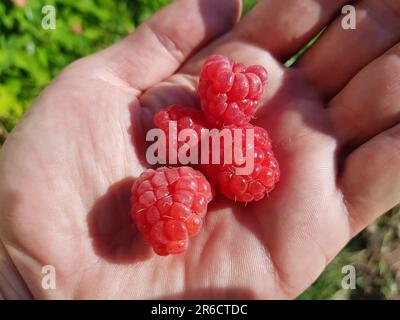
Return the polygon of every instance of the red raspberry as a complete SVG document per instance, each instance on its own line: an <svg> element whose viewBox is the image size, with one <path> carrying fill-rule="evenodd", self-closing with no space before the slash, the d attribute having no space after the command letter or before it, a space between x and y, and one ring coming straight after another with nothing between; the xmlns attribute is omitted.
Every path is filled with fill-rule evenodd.
<svg viewBox="0 0 400 320"><path fill-rule="evenodd" d="M223 195L230 199L241 202L248 202L261 200L267 194L273 190L280 177L280 172L278 163L274 156L272 149L271 141L266 130L260 127L254 126L250 124L245 124L240 126L231 125L224 128L230 130L234 138L234 129L241 129L242 139L242 153L244 157L246 153L246 129L254 129L254 144L248 146L250 152L254 152L254 167L250 174L246 175L238 175L235 170L245 165L235 162L234 151L234 139L232 139L232 144L221 143L220 156L220 164L203 164L202 169ZM224 149L226 146L232 154L233 163L229 164L224 162Z"/></svg>
<svg viewBox="0 0 400 320"><path fill-rule="evenodd" d="M140 175L132 187L131 203L132 207L131 214L134 221L144 240L150 244L158 255L178 254L183 252L187 249L189 236L195 236L200 231L202 224L202 220L206 214L208 203L213 199L212 190L209 183L202 173L189 167L169 168L163 167L155 170L149 169Z"/></svg>
<svg viewBox="0 0 400 320"><path fill-rule="evenodd" d="M191 107L187 107L174 104L166 108L162 109L156 113L153 119L155 126L161 129L165 132L167 139L166 147L167 153L166 151L167 158L165 163L170 164L168 157L169 143L169 139L168 139L170 131L169 129L169 125L171 121L176 121L177 125L177 133L184 129L193 129L197 134L198 141L200 141L201 135L201 131L203 128L207 128L207 123L201 111ZM187 140L185 141L177 141L177 149L181 148ZM198 145L194 146L189 147L198 147ZM178 161L179 164L179 158Z"/></svg>
<svg viewBox="0 0 400 320"><path fill-rule="evenodd" d="M264 67L257 65L251 66L246 68L243 64L233 62L227 57L220 55L211 55L205 62L201 72L198 90L200 96L202 108L205 114L207 120L212 126L221 127L224 125L248 123L255 112L263 91L263 86L267 80L267 72Z"/></svg>

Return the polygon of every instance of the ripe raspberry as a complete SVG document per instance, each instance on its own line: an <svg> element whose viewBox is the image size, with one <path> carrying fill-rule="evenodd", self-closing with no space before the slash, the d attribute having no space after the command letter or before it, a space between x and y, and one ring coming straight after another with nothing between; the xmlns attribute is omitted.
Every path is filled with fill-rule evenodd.
<svg viewBox="0 0 400 320"><path fill-rule="evenodd" d="M248 123L255 112L263 91L263 87L267 80L267 72L264 67L257 65L251 66L246 68L243 64L233 62L227 57L220 55L211 55L205 62L201 72L198 90L200 96L202 108L205 114L207 121L213 126L220 127L224 125Z"/></svg>
<svg viewBox="0 0 400 320"><path fill-rule="evenodd" d="M234 129L241 129L242 139L242 154L244 158L247 152L254 152L254 167L250 174L246 175L240 175L236 173L236 169L245 166L235 159L234 148L235 148L234 139L232 139L232 144L225 143L225 139L221 144L220 157L220 164L203 164L202 169L210 180L213 182L220 192L230 199L241 202L259 201L267 194L273 190L280 177L280 172L278 163L274 156L272 149L271 141L266 130L260 127L254 126L250 124L246 124L239 126L232 125L224 128L230 130L234 138ZM246 129L254 129L254 144L248 145L248 150L246 150ZM232 164L224 163L224 148L230 148L228 149L232 154Z"/></svg>
<svg viewBox="0 0 400 320"><path fill-rule="evenodd" d="M213 198L211 186L203 174L189 167L169 168L163 167L155 170L150 169L141 174L132 187L131 203L132 207L131 212L132 217L138 229L141 233L145 241L149 243L158 255L178 254L183 252L187 249L189 236L195 236L199 232L202 225L202 220L206 214L208 204Z"/></svg>
<svg viewBox="0 0 400 320"><path fill-rule="evenodd" d="M207 123L201 111L194 108L182 106L174 104L166 108L162 109L156 113L153 119L155 126L161 129L165 132L167 138L166 143L166 154L167 158L165 164L171 164L169 160L169 138L170 130L169 126L171 121L176 121L177 125L177 133L184 129L193 129L197 134L198 142L200 141L201 135L201 131L203 128L207 128ZM177 149L179 150L185 143L185 142L189 144L190 148L197 148L199 144L195 145L191 145L188 140L184 141L177 141ZM179 158L178 161L179 164Z"/></svg>

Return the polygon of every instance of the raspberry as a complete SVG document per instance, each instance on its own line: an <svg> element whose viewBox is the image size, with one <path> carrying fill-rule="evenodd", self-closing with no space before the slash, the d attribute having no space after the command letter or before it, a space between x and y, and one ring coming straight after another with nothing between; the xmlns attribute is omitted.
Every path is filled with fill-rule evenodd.
<svg viewBox="0 0 400 320"><path fill-rule="evenodd" d="M241 124L249 121L255 113L263 91L263 87L267 80L267 72L264 67L257 65L251 66L246 68L243 64L233 62L227 57L220 55L211 55L205 62L201 72L198 90L201 101L201 105L207 120L211 125L219 128L224 125L237 124Z"/></svg>
<svg viewBox="0 0 400 320"><path fill-rule="evenodd" d="M274 156L272 149L271 141L266 130L260 127L254 126L250 124L246 124L239 126L233 125L223 128L230 130L234 138L234 128L241 130L242 138L242 149L241 151L244 157L246 153L246 129L254 129L254 145L249 145L247 151L254 152L254 166L252 171L247 175L240 175L236 173L236 169L245 166L237 161L235 163L235 156L231 155L233 160L231 164L223 162L227 162L223 160L225 146L234 154L234 139L231 145L227 145L223 139L220 149L220 164L203 164L202 169L219 190L223 194L228 198L236 201L243 202L259 201L267 194L273 190L280 177L280 172L278 163Z"/></svg>
<svg viewBox="0 0 400 320"><path fill-rule="evenodd" d="M156 113L153 119L155 126L161 129L165 132L167 138L166 141L166 154L167 158L165 163L170 164L169 157L169 138L170 131L169 125L171 121L176 121L177 125L177 133L184 129L193 129L197 133L198 141L200 141L201 135L201 131L203 128L207 128L207 123L201 111L193 108L174 104L166 108L162 109ZM181 148L187 140L185 141L177 141L177 149ZM199 146L199 144L195 145L190 145L190 148ZM179 158L178 161L179 164Z"/></svg>
<svg viewBox="0 0 400 320"><path fill-rule="evenodd" d="M208 203L213 199L212 190L209 183L202 173L190 167L180 167L170 168L162 167L155 170L149 169L140 175L132 187L131 203L132 207L131 212L132 217L139 231L142 235L145 241L149 243L158 255L178 254L183 252L187 249L189 236L194 236L198 234L202 225L202 220L206 215Z"/></svg>

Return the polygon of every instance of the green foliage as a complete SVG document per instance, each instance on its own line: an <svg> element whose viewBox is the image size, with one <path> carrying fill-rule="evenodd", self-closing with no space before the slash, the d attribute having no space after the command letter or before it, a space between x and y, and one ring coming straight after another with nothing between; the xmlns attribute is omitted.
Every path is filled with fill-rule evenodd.
<svg viewBox="0 0 400 320"><path fill-rule="evenodd" d="M31 102L49 81L57 75L64 66L81 57L108 46L122 36L134 29L134 14L129 1L99 0L31 0L21 7L15 6L10 2L0 2L0 75L0 118L8 132L15 125ZM56 12L56 30L42 28L42 7L49 4L54 5Z"/></svg>

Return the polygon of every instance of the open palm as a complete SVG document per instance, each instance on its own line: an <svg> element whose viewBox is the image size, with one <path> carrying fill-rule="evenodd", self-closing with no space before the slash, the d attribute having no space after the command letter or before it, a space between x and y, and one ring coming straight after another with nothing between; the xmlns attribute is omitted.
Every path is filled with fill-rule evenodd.
<svg viewBox="0 0 400 320"><path fill-rule="evenodd" d="M361 1L358 9L377 16L387 14L381 25L364 17L359 30L346 34L340 27L340 20L334 21L316 45L300 59L295 68L287 69L280 63L300 48L336 15L344 1L296 1L262 1L245 19L229 32L239 15L239 1L178 1L160 12L125 39L104 51L73 63L45 89L6 142L0 154L0 234L3 254L15 270L15 287L21 297L27 294L37 298L294 298L312 283L328 263L353 236L379 215L399 202L399 138L400 86L391 84L400 82L399 25L389 0L381 7ZM144 243L130 219L129 197L133 180L145 169L144 154L145 135L155 110L173 103L197 106L195 87L201 63L210 53L221 53L246 64L262 64L269 70L269 83L255 122L268 130L274 142L274 150L281 167L282 179L274 192L258 203L243 206L218 197L211 204L201 233L190 241L188 250L184 255L159 257ZM45 265L54 265L57 277L57 290L43 290L41 269ZM334 44L352 40L360 45L346 53ZM367 52L362 51L367 42L371 49ZM378 37L365 38L367 32Z"/></svg>

